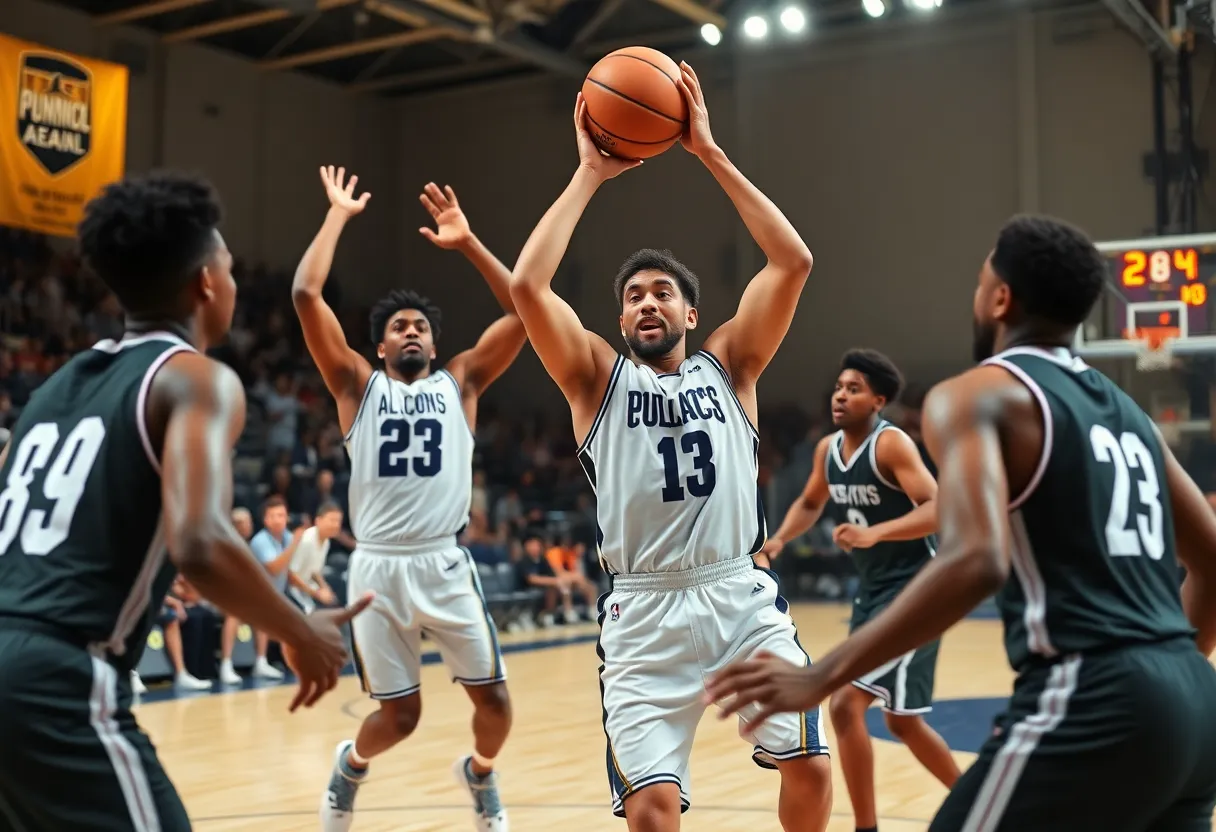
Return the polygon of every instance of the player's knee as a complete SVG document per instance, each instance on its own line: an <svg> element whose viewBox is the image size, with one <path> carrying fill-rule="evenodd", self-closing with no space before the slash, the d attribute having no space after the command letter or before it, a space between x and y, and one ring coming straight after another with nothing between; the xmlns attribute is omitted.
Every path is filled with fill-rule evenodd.
<svg viewBox="0 0 1216 832"><path fill-rule="evenodd" d="M512 710L510 698L505 684L498 683L483 687L477 697L475 704L476 709L485 716L504 722L510 722L512 715Z"/></svg>
<svg viewBox="0 0 1216 832"><path fill-rule="evenodd" d="M829 713L833 727L838 732L851 728L863 711L857 698L853 693L853 688L846 687L835 692L832 696L829 703Z"/></svg>
<svg viewBox="0 0 1216 832"><path fill-rule="evenodd" d="M825 753L815 756L799 758L778 764L782 779L782 793L798 795L798 802L804 806L821 806L831 802L832 796L832 776L830 759Z"/></svg>
<svg viewBox="0 0 1216 832"><path fill-rule="evenodd" d="M898 714L884 712L884 721L889 732L896 740L904 741L908 735L913 733L920 727L921 717L916 715Z"/></svg>
<svg viewBox="0 0 1216 832"><path fill-rule="evenodd" d="M402 700L387 701L381 704L381 708L388 718L387 723L397 740L402 740L410 736L416 729L419 722L421 710L421 701L419 696L414 695Z"/></svg>
<svg viewBox="0 0 1216 832"><path fill-rule="evenodd" d="M625 798L624 805L630 832L664 832L679 828L681 805L679 787L674 783L662 782L645 787Z"/></svg>

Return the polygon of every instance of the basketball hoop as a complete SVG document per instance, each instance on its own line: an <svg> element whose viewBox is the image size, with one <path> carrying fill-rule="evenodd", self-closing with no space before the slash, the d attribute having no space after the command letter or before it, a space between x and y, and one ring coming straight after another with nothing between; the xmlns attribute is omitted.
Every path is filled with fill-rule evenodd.
<svg viewBox="0 0 1216 832"><path fill-rule="evenodd" d="M1136 367L1138 371L1143 372L1163 371L1170 369L1173 365L1172 343L1178 334L1176 329L1168 327L1140 327L1136 333L1141 340L1136 359Z"/></svg>

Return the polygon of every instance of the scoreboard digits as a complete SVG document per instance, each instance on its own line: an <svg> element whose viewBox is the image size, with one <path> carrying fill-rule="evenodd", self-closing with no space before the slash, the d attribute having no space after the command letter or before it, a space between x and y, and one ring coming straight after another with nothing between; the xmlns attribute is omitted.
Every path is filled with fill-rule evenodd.
<svg viewBox="0 0 1216 832"><path fill-rule="evenodd" d="M1208 295L1206 282L1199 282L1202 260L1206 260L1210 271L1216 257L1205 251L1202 258L1199 251L1194 247L1151 249L1136 248L1108 254L1117 258L1121 287L1130 291L1129 295L1141 296L1151 293L1151 297L1135 297L1128 300L1180 300L1193 308L1206 305Z"/></svg>

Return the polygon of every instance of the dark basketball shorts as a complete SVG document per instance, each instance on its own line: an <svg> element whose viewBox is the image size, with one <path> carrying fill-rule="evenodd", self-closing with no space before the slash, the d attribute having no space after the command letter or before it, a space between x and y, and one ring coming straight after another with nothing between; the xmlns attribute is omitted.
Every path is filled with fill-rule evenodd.
<svg viewBox="0 0 1216 832"><path fill-rule="evenodd" d="M93 832L185 832L192 827L179 796L159 762L150 740L138 727L130 710L131 698L128 675L83 649L41 631L0 627L0 799L0 832L65 832L72 829Z"/></svg>
<svg viewBox="0 0 1216 832"><path fill-rule="evenodd" d="M1087 655L1074 654L1023 672L1018 678L1007 710L996 719L994 731L971 768L959 779L931 825L930 832L1172 832L1210 831L1216 798L1216 671L1187 638L1168 642L1128 647Z"/></svg>
<svg viewBox="0 0 1216 832"><path fill-rule="evenodd" d="M853 682L854 686L872 694L880 700L885 711L898 715L924 714L931 711L935 679L935 673L940 641L935 640L889 662ZM854 604L850 627L850 633L878 615L890 603L867 604L859 601Z"/></svg>

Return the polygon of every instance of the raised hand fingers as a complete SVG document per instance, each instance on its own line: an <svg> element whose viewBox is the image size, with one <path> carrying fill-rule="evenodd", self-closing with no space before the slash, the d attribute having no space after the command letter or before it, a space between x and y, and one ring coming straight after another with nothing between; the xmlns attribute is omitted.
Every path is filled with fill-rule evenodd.
<svg viewBox="0 0 1216 832"><path fill-rule="evenodd" d="M458 207L459 205L457 198L454 191L450 185L445 185L443 190L451 206Z"/></svg>
<svg viewBox="0 0 1216 832"><path fill-rule="evenodd" d="M344 189L346 196L352 196L354 192L358 179L357 175L352 174Z"/></svg>
<svg viewBox="0 0 1216 832"><path fill-rule="evenodd" d="M692 67L687 62L681 62L681 67L682 73L689 78L691 82L689 86L694 93L699 103L703 102L703 96L698 77Z"/></svg>

